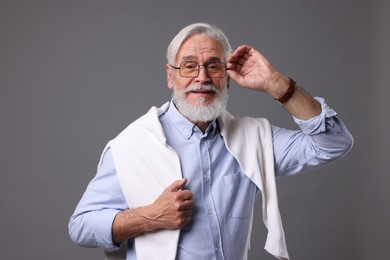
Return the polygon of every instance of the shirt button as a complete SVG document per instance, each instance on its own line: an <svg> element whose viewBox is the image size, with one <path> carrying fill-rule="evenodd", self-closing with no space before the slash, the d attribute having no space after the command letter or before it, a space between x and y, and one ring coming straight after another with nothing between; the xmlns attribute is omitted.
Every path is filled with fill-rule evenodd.
<svg viewBox="0 0 390 260"><path fill-rule="evenodd" d="M204 179L207 180L208 178L207 174L204 174Z"/></svg>
<svg viewBox="0 0 390 260"><path fill-rule="evenodd" d="M212 210L210 209L209 208L208 213L211 217L212 213Z"/></svg>

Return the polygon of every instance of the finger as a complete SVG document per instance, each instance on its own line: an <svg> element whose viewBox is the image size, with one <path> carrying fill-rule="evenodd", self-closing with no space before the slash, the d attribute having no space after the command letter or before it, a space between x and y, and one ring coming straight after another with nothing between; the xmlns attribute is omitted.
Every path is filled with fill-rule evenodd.
<svg viewBox="0 0 390 260"><path fill-rule="evenodd" d="M252 65L254 64L254 60L252 59L252 55L246 53L234 59L234 63L233 61L229 61L226 66L230 69L228 70L235 70L239 72L241 69L241 67L248 65Z"/></svg>
<svg viewBox="0 0 390 260"><path fill-rule="evenodd" d="M189 223L190 223L191 219L191 216L183 216L182 215L181 220L179 224L179 227L183 227Z"/></svg>
<svg viewBox="0 0 390 260"><path fill-rule="evenodd" d="M232 53L228 56L227 61L228 62L234 63L242 54L242 46L239 47Z"/></svg>
<svg viewBox="0 0 390 260"><path fill-rule="evenodd" d="M184 222L189 223L185 221L187 220L190 220L192 215L192 213L189 209L189 211L183 211L178 214L177 217L183 220Z"/></svg>
<svg viewBox="0 0 390 260"><path fill-rule="evenodd" d="M245 53L247 53L253 48L247 45L242 45L238 47L233 53L234 56L239 56Z"/></svg>
<svg viewBox="0 0 390 260"><path fill-rule="evenodd" d="M188 190L181 190L181 192L177 194L176 193L176 198L179 200L191 200L193 196L192 192Z"/></svg>
<svg viewBox="0 0 390 260"><path fill-rule="evenodd" d="M191 217L192 213L192 208L188 208L190 209L181 209L176 212L176 216L179 217Z"/></svg>
<svg viewBox="0 0 390 260"><path fill-rule="evenodd" d="M187 181L187 179L185 178L182 179L174 181L171 185L166 188L167 191L176 192L182 189L185 185Z"/></svg>
<svg viewBox="0 0 390 260"><path fill-rule="evenodd" d="M179 210L184 211L191 211L194 207L194 205L192 201L190 200L185 200L187 201L183 201L180 206L179 209Z"/></svg>
<svg viewBox="0 0 390 260"><path fill-rule="evenodd" d="M195 206L194 205L192 198L193 196L191 192L187 190L182 190L184 191L178 192L175 194L175 198L178 211L191 209Z"/></svg>
<svg viewBox="0 0 390 260"><path fill-rule="evenodd" d="M227 71L227 72L229 76L230 77L234 80L239 83L240 78L243 77L236 71L238 70L231 70Z"/></svg>
<svg viewBox="0 0 390 260"><path fill-rule="evenodd" d="M249 54L249 53L252 48L251 46L245 45L241 45L243 46L239 46L231 55L230 54L227 60L228 62L232 62L233 63L238 59L245 54Z"/></svg>
<svg viewBox="0 0 390 260"><path fill-rule="evenodd" d="M249 60L243 56L241 57L239 57L241 58L237 60L236 63L237 64L242 66L243 65Z"/></svg>

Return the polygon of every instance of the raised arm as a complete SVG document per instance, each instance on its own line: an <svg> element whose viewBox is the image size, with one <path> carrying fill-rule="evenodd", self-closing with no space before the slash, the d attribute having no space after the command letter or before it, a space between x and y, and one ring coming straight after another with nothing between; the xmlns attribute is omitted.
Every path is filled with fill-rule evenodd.
<svg viewBox="0 0 390 260"><path fill-rule="evenodd" d="M304 120L307 120L313 118L321 113L321 106L312 96L307 93L299 86L289 86L293 83L288 77L277 71L263 55L252 47L247 45L242 45L235 50L227 59L228 67L228 75L241 86L246 88L264 92L266 93L276 100L286 96L285 95L291 96L282 104L294 117ZM290 94L285 92L291 92Z"/></svg>

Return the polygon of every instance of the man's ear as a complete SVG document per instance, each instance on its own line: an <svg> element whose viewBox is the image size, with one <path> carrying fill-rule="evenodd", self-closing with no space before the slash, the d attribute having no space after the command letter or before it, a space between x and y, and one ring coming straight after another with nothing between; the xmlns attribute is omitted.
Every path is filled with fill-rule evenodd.
<svg viewBox="0 0 390 260"><path fill-rule="evenodd" d="M173 75L172 70L169 64L166 64L166 68L167 80L167 85L169 89L172 89L174 85L173 82Z"/></svg>

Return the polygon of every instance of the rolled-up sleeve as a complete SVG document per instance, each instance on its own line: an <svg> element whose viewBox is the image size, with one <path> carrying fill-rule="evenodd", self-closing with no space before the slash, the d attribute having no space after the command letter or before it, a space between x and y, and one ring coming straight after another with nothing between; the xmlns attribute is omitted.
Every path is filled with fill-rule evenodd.
<svg viewBox="0 0 390 260"><path fill-rule="evenodd" d="M104 153L96 175L89 184L74 212L69 221L68 227L70 237L75 244L86 247L100 247L107 251L113 251L119 249L119 245L112 244L112 224L118 212L127 209L127 205L117 177L115 168L110 151L108 148Z"/></svg>
<svg viewBox="0 0 390 260"><path fill-rule="evenodd" d="M273 139L274 145L275 167L275 173L277 177L288 176L298 173L303 172L334 161L344 156L351 148L353 144L353 140L352 136L342 121L337 117L337 113L326 104L323 98L316 97L315 99L321 104L322 110L321 114L309 120L302 120L295 118L294 119L300 129L295 131L272 126Z"/></svg>

